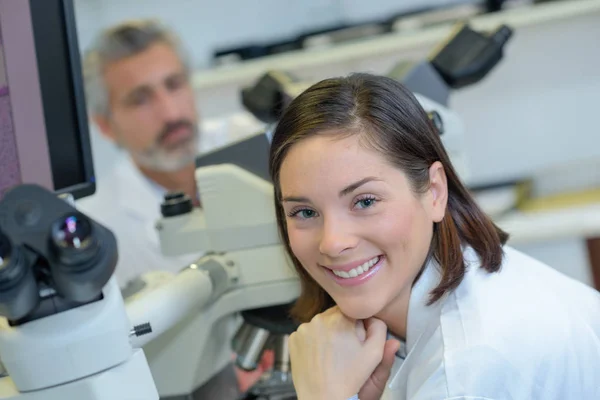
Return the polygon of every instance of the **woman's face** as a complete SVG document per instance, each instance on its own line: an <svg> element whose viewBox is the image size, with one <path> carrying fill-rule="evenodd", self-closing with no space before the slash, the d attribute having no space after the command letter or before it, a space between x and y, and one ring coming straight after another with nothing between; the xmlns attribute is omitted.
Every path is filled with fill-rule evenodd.
<svg viewBox="0 0 600 400"><path fill-rule="evenodd" d="M446 181L441 164L436 163L429 169L431 185L427 192L417 195L413 192L404 173L389 163L380 154L361 145L357 134L343 139L320 135L301 141L292 147L283 162L280 173L281 192L291 249L308 273L333 299L345 315L357 319L363 319L382 314L392 303L408 301L411 285L424 262L430 246L434 222L439 222L443 217L446 204Z"/></svg>

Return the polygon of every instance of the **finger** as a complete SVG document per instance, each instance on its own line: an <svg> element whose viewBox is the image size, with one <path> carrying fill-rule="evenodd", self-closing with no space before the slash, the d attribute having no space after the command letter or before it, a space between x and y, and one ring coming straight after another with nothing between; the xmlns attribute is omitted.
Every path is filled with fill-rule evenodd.
<svg viewBox="0 0 600 400"><path fill-rule="evenodd" d="M311 319L310 323L318 324L330 319L335 318L336 318L336 316L342 315L341 311L340 311L338 306L334 306L322 312L317 314Z"/></svg>
<svg viewBox="0 0 600 400"><path fill-rule="evenodd" d="M329 309L324 313L323 312L323 317L330 322L331 326L335 326L338 331L343 332L347 332L352 331L356 329L356 321L358 320L349 317L344 314L339 307L336 306Z"/></svg>
<svg viewBox="0 0 600 400"><path fill-rule="evenodd" d="M379 323L376 321L383 322L377 318L373 317L369 318L364 320L365 327L368 331L370 325L374 323Z"/></svg>
<svg viewBox="0 0 600 400"><path fill-rule="evenodd" d="M333 314L340 312L339 307L336 305L335 305L320 313L324 316L330 315Z"/></svg>
<svg viewBox="0 0 600 400"><path fill-rule="evenodd" d="M370 354L377 357L377 364L381 361L386 340L387 334L387 327L384 322L380 320L375 318L371 318L366 327L366 336L365 345Z"/></svg>
<svg viewBox="0 0 600 400"><path fill-rule="evenodd" d="M394 339L389 339L385 344L383 358L381 362L375 369L359 393L359 398L364 399L374 398L379 398L384 391L392 369L395 358L395 354L398 350L400 346L400 342Z"/></svg>
<svg viewBox="0 0 600 400"><path fill-rule="evenodd" d="M391 369L396 358L396 353L399 349L401 344L398 340L394 339L388 339L385 344L383 358L381 364L380 362L380 367L387 371L388 375Z"/></svg>
<svg viewBox="0 0 600 400"><path fill-rule="evenodd" d="M364 320L357 320L355 326L356 333L358 338L361 343L365 341L366 339L366 332L365 325L363 321Z"/></svg>
<svg viewBox="0 0 600 400"><path fill-rule="evenodd" d="M367 340L371 337L375 337L379 339L387 337L387 325L381 320L373 317L365 320L365 327L367 335ZM380 344L383 346L383 342Z"/></svg>
<svg viewBox="0 0 600 400"><path fill-rule="evenodd" d="M371 377L372 381L378 389L383 390L388 379L395 360L395 354L401 344L397 340L391 339L386 341L383 354L383 358L381 362L374 371Z"/></svg>

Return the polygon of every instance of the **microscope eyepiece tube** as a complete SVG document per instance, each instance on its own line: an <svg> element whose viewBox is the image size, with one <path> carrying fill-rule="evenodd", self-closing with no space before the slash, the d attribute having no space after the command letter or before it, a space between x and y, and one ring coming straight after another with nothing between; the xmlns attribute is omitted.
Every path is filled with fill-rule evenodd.
<svg viewBox="0 0 600 400"><path fill-rule="evenodd" d="M101 294L103 288L110 278L116 265L117 251L115 239L104 230L93 224L91 220L80 212L69 212L54 220L49 229L48 238L50 246L51 256L50 264L55 286L59 294L67 299L81 303L91 301Z"/></svg>
<svg viewBox="0 0 600 400"><path fill-rule="evenodd" d="M1 230L0 232L0 284L3 288L18 280L24 273L25 268L24 267L21 259L21 255L17 248L14 247L9 237L5 235Z"/></svg>
<svg viewBox="0 0 600 400"><path fill-rule="evenodd" d="M76 213L71 213L59 219L52 225L51 232L51 239L55 250L61 262L73 270L79 270L91 268L89 261L95 258L99 248L98 243L98 238L94 235L93 227L89 220L85 217Z"/></svg>
<svg viewBox="0 0 600 400"><path fill-rule="evenodd" d="M15 246L7 235L0 230L0 315L6 317L9 321L13 321L23 318L36 308L39 302L38 287L34 277L30 260L20 246Z"/></svg>

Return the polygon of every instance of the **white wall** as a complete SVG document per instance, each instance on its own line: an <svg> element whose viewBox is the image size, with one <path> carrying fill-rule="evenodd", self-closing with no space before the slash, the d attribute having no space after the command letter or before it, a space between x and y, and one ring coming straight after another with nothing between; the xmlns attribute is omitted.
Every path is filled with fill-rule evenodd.
<svg viewBox="0 0 600 400"><path fill-rule="evenodd" d="M506 59L490 78L480 84L459 92L453 98L454 109L463 117L467 125L466 150L470 160L474 180L483 182L525 175L538 170L583 159L595 159L600 162L600 126L596 121L600 99L600 14L579 17L575 20L521 29L516 34L507 49Z"/></svg>
<svg viewBox="0 0 600 400"><path fill-rule="evenodd" d="M86 49L99 30L128 19L153 17L158 18L176 30L188 46L195 66L199 68L209 67L212 53L218 47L242 45L247 42L284 40L288 37L293 37L305 31L340 23L358 23L377 18L385 18L396 13L421 7L459 3L471 3L476 0L372 0L367 2L359 0L308 0L294 1L272 0L256 0L249 2L242 0L222 0L216 1L196 0L74 0L78 22L78 33L81 48Z"/></svg>
<svg viewBox="0 0 600 400"><path fill-rule="evenodd" d="M507 47L504 60L483 82L453 93L450 106L461 115L467 127L465 150L470 169L472 183L485 183L529 175L533 172L581 160L600 160L600 129L595 117L599 103L600 83L600 11L575 17L518 28ZM255 2L249 11L244 10L246 25L241 25L239 30L225 27L236 23L233 16L223 11L225 5L240 4L232 0L218 2L222 7L201 7L204 2L185 0L174 2L145 1L141 11L140 2L108 0L76 0L82 48L88 43L91 36L98 28L132 15L153 15L162 10L163 19L178 24L178 29L193 46L199 65L210 44L221 34L224 40L231 40L245 30L256 37L267 37L269 29L290 28L293 21L299 21L295 28L305 20L292 3L263 0ZM406 59L423 59L431 49L431 45L406 50L399 54L383 51L363 58L359 53L352 60L311 67L288 68L302 78L315 79L356 71L387 72L396 62ZM206 118L240 111L239 90L258 77L258 73L243 79L235 79L213 85L199 85L197 92L200 110ZM100 174L110 164L115 154L112 147L94 136L96 162ZM306 4L334 6L343 2L310 0ZM346 15L359 15L358 9L348 12L359 3L347 0ZM196 7L197 13L183 12L183 4ZM280 18L265 18L264 15L289 17L284 24ZM308 52L305 57L319 57L320 52ZM310 8L305 5L302 9L306 14ZM379 0L383 4L391 1Z"/></svg>
<svg viewBox="0 0 600 400"><path fill-rule="evenodd" d="M596 117L600 100L600 9L596 13L550 23L537 24L517 29L507 47L503 61L480 83L454 92L449 105L462 116L467 129L465 151L469 163L472 183L484 183L527 176L534 172L582 160L598 160L597 166L600 170L600 127ZM311 68L302 66L293 72L302 77L312 79L358 71L385 73L399 60L425 57L432 47L409 49L401 54L387 54ZM241 109L238 98L240 88L251 82L240 80L227 84L205 87L197 92L201 108L209 113L234 112Z"/></svg>
<svg viewBox="0 0 600 400"><path fill-rule="evenodd" d="M458 3L471 3L475 0L405 0L401 2L394 0L373 0L367 3L354 0L305 0L294 2L274 0L256 0L250 4L242 0L221 0L217 2L202 0L105 0L74 0L79 45L82 55L102 29L125 20L139 18L158 18L171 27L180 35L189 52L194 66L200 70L210 67L213 51L220 46L240 45L246 42L282 40L289 36L295 36L303 31L338 23L356 23L376 18L384 18L395 13L422 7ZM209 93L198 91L201 114L207 118L239 110L237 88L231 89L220 87ZM100 179L111 168L118 153L114 146L100 136L95 126L90 125L96 175Z"/></svg>

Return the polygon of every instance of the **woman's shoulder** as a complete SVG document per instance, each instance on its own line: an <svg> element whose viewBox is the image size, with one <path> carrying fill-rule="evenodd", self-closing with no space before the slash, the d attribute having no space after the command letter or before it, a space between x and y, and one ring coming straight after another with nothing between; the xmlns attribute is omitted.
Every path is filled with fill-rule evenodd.
<svg viewBox="0 0 600 400"><path fill-rule="evenodd" d="M509 306L515 304L509 301L511 297L516 301L529 299L536 303L535 299L560 300L563 304L571 299L561 298L566 294L576 294L571 300L577 301L582 299L577 294L582 294L588 298L593 297L598 298L598 291L570 277L542 262L510 246L503 246L503 258L500 269L496 272L491 273L482 268L480 260L476 252L470 247L464 248L464 257L467 270L464 281L458 289L459 295L467 298L472 295L491 299L493 295L502 295L513 294L498 304Z"/></svg>
<svg viewBox="0 0 600 400"><path fill-rule="evenodd" d="M447 365L466 364L470 370L478 365L501 366L507 374L509 365L514 373L527 379L544 375L543 371L550 371L576 359L581 359L582 354L594 354L600 361L600 293L585 285L565 276L548 266L510 247L506 247L504 260L500 272L490 273L480 268L476 255L469 248L464 255L469 269L462 283L447 299L442 310L441 324ZM466 371L455 371L459 375ZM585 372L572 371L576 374Z"/></svg>
<svg viewBox="0 0 600 400"><path fill-rule="evenodd" d="M600 317L600 292L583 283L567 276L547 265L509 246L505 246L503 262L499 271L491 273L482 268L476 253L471 249L465 249L465 258L467 269L464 280L452 295L457 306L468 316L475 318L475 322L487 325L496 324L503 326L510 326L512 331L525 329L544 330L555 326L557 318L571 318L576 317L581 320L597 321ZM528 321L530 326L521 326L516 323Z"/></svg>

